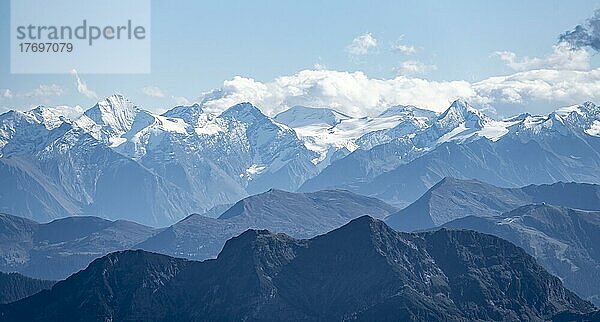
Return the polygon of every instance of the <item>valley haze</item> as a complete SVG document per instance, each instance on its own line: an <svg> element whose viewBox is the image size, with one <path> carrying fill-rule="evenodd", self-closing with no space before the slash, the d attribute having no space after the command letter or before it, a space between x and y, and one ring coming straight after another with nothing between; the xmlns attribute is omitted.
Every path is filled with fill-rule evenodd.
<svg viewBox="0 0 600 322"><path fill-rule="evenodd" d="M0 52L0 321L600 321L600 104L600 9L589 0L530 2L376 2L218 2L133 0L104 2L5 0L0 5L0 40L8 49Z"/></svg>

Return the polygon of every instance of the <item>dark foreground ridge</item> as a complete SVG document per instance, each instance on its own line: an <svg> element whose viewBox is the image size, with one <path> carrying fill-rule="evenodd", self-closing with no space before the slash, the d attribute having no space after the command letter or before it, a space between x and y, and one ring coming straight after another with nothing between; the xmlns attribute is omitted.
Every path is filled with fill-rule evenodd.
<svg viewBox="0 0 600 322"><path fill-rule="evenodd" d="M468 216L447 223L443 226L452 229L468 229L497 236L507 240L522 248L528 253L536 257L537 262L545 268L552 274L560 277L564 285L582 297L598 306L600 305L600 251L600 211L586 211L544 204L535 204L521 207L497 216L489 217Z"/></svg>
<svg viewBox="0 0 600 322"><path fill-rule="evenodd" d="M559 279L549 274L521 249L499 238L471 231L456 231L444 230L412 234L394 231L381 221L364 216L328 233L308 240L298 240L283 234L274 234L264 230L249 230L228 241L217 259L198 262L137 250L113 253L96 260L86 269L55 285L52 289L0 307L1 319L11 321L198 321L365 320L413 320L440 321L495 320L548 320L556 316L576 318L594 312L595 308L563 287Z"/></svg>

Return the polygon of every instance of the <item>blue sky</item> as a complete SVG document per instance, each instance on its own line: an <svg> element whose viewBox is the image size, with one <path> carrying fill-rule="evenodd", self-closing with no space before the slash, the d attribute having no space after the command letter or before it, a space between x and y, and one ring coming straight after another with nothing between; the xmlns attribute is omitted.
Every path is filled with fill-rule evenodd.
<svg viewBox="0 0 600 322"><path fill-rule="evenodd" d="M235 94L220 104L228 104L238 97L253 100L252 93L238 93L243 90L256 91L253 86L272 83L279 78L296 75L295 83L305 82L296 74L301 71L320 69L322 73L307 76L313 83L319 77L318 89L308 88L316 95L324 95L322 79L330 76L322 71L354 72L359 71L369 80L389 80L400 76L437 84L433 89L447 93L432 101L409 95L383 93L369 101L352 102L352 97L335 101L332 97L317 100L287 96L255 100L266 105L267 112L274 113L295 102L304 103L327 104L357 114L375 113L386 104L415 104L437 109L447 100L464 94L466 90L440 89L447 81L464 81L472 84L497 76L539 69L560 70L573 69L588 73L598 68L598 58L593 50L586 48L587 56L566 58L588 60L578 65L565 67L565 61L553 62L551 55L555 52L558 36L584 22L600 5L600 1L329 1L325 3L307 1L152 1L152 73L137 75L107 75L79 74L79 81L85 83L87 91L78 90L75 75L10 75L9 50L9 0L0 0L0 89L5 95L0 96L0 109L26 109L37 104L91 106L98 99L116 92L124 94L143 107L158 111L183 103L197 101L204 92L225 86L223 82L238 76L256 81L247 88L237 83L231 86ZM474 103L488 106L501 113L517 111L521 108L544 111L559 105L578 103L589 91L549 100L523 98L515 100L481 98L480 91L498 92L481 85ZM355 90L340 87L337 82L345 82L343 75L333 74L335 93ZM509 63L510 55L501 56L500 51L514 54L513 65ZM278 90L280 85L267 85L267 90ZM597 85L595 78L581 86ZM402 91L411 91L410 86L404 83ZM549 63L533 61L536 57Z"/></svg>

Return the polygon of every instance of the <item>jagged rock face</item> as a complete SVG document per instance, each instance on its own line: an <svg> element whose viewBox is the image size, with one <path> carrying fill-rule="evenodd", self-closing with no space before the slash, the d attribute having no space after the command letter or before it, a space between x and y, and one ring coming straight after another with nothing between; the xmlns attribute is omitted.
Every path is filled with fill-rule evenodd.
<svg viewBox="0 0 600 322"><path fill-rule="evenodd" d="M535 257L537 261L551 273L561 278L564 285L582 297L600 306L600 277L597 270L600 265L600 253L597 246L600 241L600 212L577 210L545 204L537 204L520 207L504 214L487 217L479 217L471 216L459 219L446 223L443 227L469 229L494 235L505 239L521 247L527 252Z"/></svg>
<svg viewBox="0 0 600 322"><path fill-rule="evenodd" d="M292 193L279 190L271 190L264 193L246 198L238 202L222 213L218 219L197 215L192 215L168 228L138 245L139 248L179 257L201 260L208 258L215 258L222 248L226 240L238 235L248 229L267 229L272 231L285 233L296 238L308 238L325 233L346 223L350 220L365 215L382 218L396 211L396 209L379 200L358 195L345 191L323 191L312 193Z"/></svg>
<svg viewBox="0 0 600 322"><path fill-rule="evenodd" d="M232 204L247 196L273 189L311 191L327 189L345 189L379 198L399 206L407 205L444 177L472 178L504 186L518 186L566 181L600 183L600 131L599 107L591 103L561 109L547 116L524 115L504 120L490 119L464 101L455 101L442 115L409 106L396 106L375 117L351 117L326 108L295 107L270 119L249 103L236 104L218 116L206 110L202 105L178 106L161 115L143 110L121 95L112 95L76 117L65 109L40 107L27 112L8 112L0 115L0 174L8 184L0 186L0 211L45 221L61 217L81 214L131 220L154 226L167 226L193 213L201 213L224 204Z"/></svg>
<svg viewBox="0 0 600 322"><path fill-rule="evenodd" d="M501 188L476 180L461 180L448 177L442 179L411 205L386 218L386 222L394 228L404 231L410 231L427 229L439 226L456 219L468 216L488 217L502 214L519 207L533 203L545 203L587 210L600 210L600 185L577 183L566 183L560 182L548 185L531 185L520 188Z"/></svg>
<svg viewBox="0 0 600 322"><path fill-rule="evenodd" d="M6 198L0 199L0 210L38 220L49 220L60 217L85 214L117 219L126 219L156 226L167 226L193 213L201 213L215 206L234 203L250 194L263 192L271 188L295 190L308 178L316 174L317 168L312 161L318 157L316 152L308 150L292 129L275 122L248 103L235 105L220 115L214 115L203 110L201 106L177 107L159 116L141 109L121 95L114 95L99 102L74 121L52 114L50 110L38 108L28 112L7 112L0 117L0 171L11 185L2 185Z"/></svg>
<svg viewBox="0 0 600 322"><path fill-rule="evenodd" d="M36 222L15 216L0 214L0 271L14 271L37 278L55 280L63 279L84 268L92 261L111 252L130 248L158 232L156 229L131 222L123 221L111 221L95 217L73 217L55 220L49 223L40 224Z"/></svg>
<svg viewBox="0 0 600 322"><path fill-rule="evenodd" d="M165 225L185 215L195 208L196 202L193 197L171 183L156 175L136 162L115 151L92 136L92 134L66 121L48 131L45 123L24 113L17 118L26 124L12 128L14 132L2 149L0 164L1 175L5 180L0 188L3 192L0 201L0 211L23 216L42 221L46 221L66 216L86 214L118 219L123 218L154 225ZM32 134L29 129L35 129Z"/></svg>
<svg viewBox="0 0 600 322"><path fill-rule="evenodd" d="M415 234L398 233L381 222L365 216L325 235L308 240L297 240L281 234L250 230L228 241L218 258L200 263L141 251L130 251L111 254L95 261L86 269L55 285L51 292L44 292L0 308L3 317L30 320L56 321L67 318L74 321L85 320L92 316L102 320L189 321L196 320L250 320L254 321L301 320L449 320L456 321L501 319L508 320L547 320L557 316L579 316L593 312L594 307L562 287L561 282L538 266L534 259L515 246L499 238L470 231L441 231Z"/></svg>
<svg viewBox="0 0 600 322"><path fill-rule="evenodd" d="M220 204L231 204L247 195L275 188L294 190L304 183L304 191L325 186L345 187L401 204L416 197L443 176L471 177L509 186L553 181L559 179L595 182L598 164L597 137L591 129L598 115L596 106L589 103L543 117L524 116L499 122L487 118L464 102L457 101L444 113L438 116L410 107L397 108L377 118L351 119L327 109L319 109L317 115L333 116L334 126L330 133L343 133L323 150L315 149L299 128L291 129L271 120L250 104L239 104L220 115L211 115L200 106L178 107L160 116L140 109L123 97L116 95L101 101L73 123L47 108L37 108L28 112L9 112L2 115L0 124L1 170L9 185L3 186L5 198L0 201L0 210L43 220L67 215L86 214L137 220L147 224L165 225L194 212L201 212ZM340 157L352 150L356 151L328 167L315 179L303 183L318 173L335 154ZM316 111L305 108L300 111L293 110L288 113L305 115ZM129 190L140 191L124 200L120 197ZM359 139L352 136L365 132ZM141 215L132 219L133 212Z"/></svg>
<svg viewBox="0 0 600 322"><path fill-rule="evenodd" d="M441 225L445 227L470 229L495 235L508 240L523 248L534 257L550 272L560 277L567 286L584 298L599 303L598 284L600 280L597 273L600 264L594 240L600 235L598 224L600 217L600 185L573 183L558 183L547 185L531 185L520 188L501 188L474 180L459 180L451 178L445 178L433 187L414 203L385 219L390 226L403 231L432 229Z"/></svg>
<svg viewBox="0 0 600 322"><path fill-rule="evenodd" d="M588 103L559 110L547 116L524 115L499 121L488 118L464 102L457 101L445 112L429 121L427 126L401 137L403 144L399 145L395 139L372 147L364 151L358 149L342 159L336 161L301 186L300 191L314 191L322 189L341 188L376 197L399 206L406 206L414 201L444 177L453 177L463 179L475 179L500 186L517 187L532 184L543 184L561 181L572 181L592 183L600 183L599 171L600 161L600 139L595 124L600 124L598 106Z"/></svg>

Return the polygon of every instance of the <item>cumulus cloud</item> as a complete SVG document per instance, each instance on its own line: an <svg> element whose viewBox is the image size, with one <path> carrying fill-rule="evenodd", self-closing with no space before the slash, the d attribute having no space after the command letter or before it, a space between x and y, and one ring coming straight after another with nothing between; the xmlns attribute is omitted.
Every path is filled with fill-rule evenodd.
<svg viewBox="0 0 600 322"><path fill-rule="evenodd" d="M377 39L370 33L365 33L360 35L353 39L352 43L345 49L351 56L356 57L363 56L367 54L378 46Z"/></svg>
<svg viewBox="0 0 600 322"><path fill-rule="evenodd" d="M545 102L549 104L569 104L580 103L587 100L600 101L600 69L596 69L589 71L547 70L536 70L521 72L506 76L492 77L473 84L472 88L476 92L478 97L483 98L489 103L500 102L527 104L534 102Z"/></svg>
<svg viewBox="0 0 600 322"><path fill-rule="evenodd" d="M370 78L362 72L345 72L326 70L303 70L293 75L280 77L268 83L259 82L253 79L238 76L231 80L225 81L222 88L203 95L203 105L212 111L218 112L240 102L248 101L259 107L268 115L273 115L295 105L316 106L326 106L334 108L344 113L358 116L378 114L390 106L400 104L410 104L441 111L454 99L474 97L475 93L468 82L464 81L439 82L401 76L391 79L382 79Z"/></svg>
<svg viewBox="0 0 600 322"><path fill-rule="evenodd" d="M41 84L36 88L30 91L25 93L24 96L29 97L41 97L60 96L64 93L64 89L60 86L55 84Z"/></svg>
<svg viewBox="0 0 600 322"><path fill-rule="evenodd" d="M410 55L415 54L419 51L418 50L415 46L409 45L397 44L393 46L393 51L406 55Z"/></svg>
<svg viewBox="0 0 600 322"><path fill-rule="evenodd" d="M77 91L87 97L93 99L98 99L98 95L92 90L88 88L87 84L80 78L76 70L74 68L71 72L71 73L75 78Z"/></svg>
<svg viewBox="0 0 600 322"><path fill-rule="evenodd" d="M400 75L419 75L426 74L431 71L438 68L434 65L428 65L416 60L409 60L401 62L399 66L394 70Z"/></svg>
<svg viewBox="0 0 600 322"><path fill-rule="evenodd" d="M572 30L566 32L559 36L559 42L570 44L573 48L578 48L589 47L596 51L600 51L600 10L596 10L592 17L588 18L583 24L577 26Z"/></svg>
<svg viewBox="0 0 600 322"><path fill-rule="evenodd" d="M165 95L162 90L158 87L153 85L149 85L142 88L142 92L146 95L152 97L161 98L165 97Z"/></svg>
<svg viewBox="0 0 600 322"><path fill-rule="evenodd" d="M346 72L327 70L304 70L292 75L279 77L269 82L264 83L248 78L238 76L224 82L222 88L205 94L201 97L203 106L214 112L220 112L231 106L241 102L250 102L259 107L266 115L274 115L294 105L330 107L347 114L357 116L376 115L392 105L413 105L440 112L446 109L453 100L460 98L465 99L482 108L492 108L499 104L520 104L527 110L530 104L545 104L548 110L561 105L580 103L587 100L600 101L600 69L588 71L556 70L536 70L520 72L507 76L493 77L474 83L463 81L434 81L415 77L399 76L389 79L371 78L361 72Z"/></svg>
<svg viewBox="0 0 600 322"><path fill-rule="evenodd" d="M565 42L562 42L553 46L553 52L545 57L525 57L519 58L514 52L504 51L496 52L495 55L505 62L507 66L517 71L523 71L537 69L579 70L585 70L589 69L590 63L590 55L587 50L580 48L575 48L571 45Z"/></svg>

